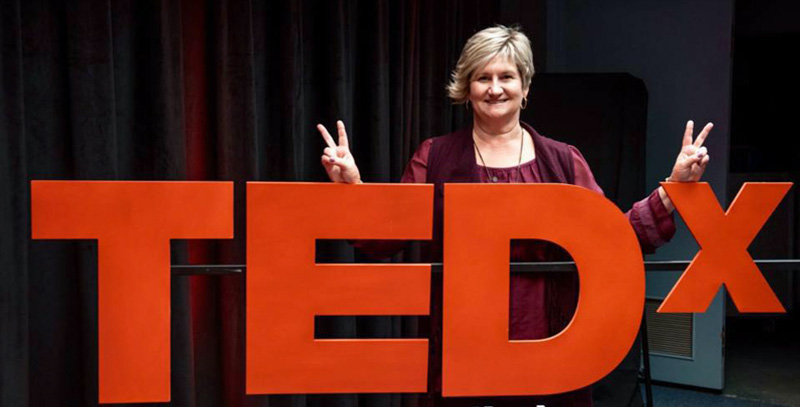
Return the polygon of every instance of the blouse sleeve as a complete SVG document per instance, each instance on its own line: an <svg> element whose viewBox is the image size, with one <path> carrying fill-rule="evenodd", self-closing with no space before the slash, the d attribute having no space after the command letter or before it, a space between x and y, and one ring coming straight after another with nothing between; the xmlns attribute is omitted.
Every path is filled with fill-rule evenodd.
<svg viewBox="0 0 800 407"><path fill-rule="evenodd" d="M428 155L432 143L432 139L426 139L420 146L414 154L408 164L401 179L401 183L425 183L426 179ZM363 253L372 258L377 259L388 258L404 249L408 242L396 240L358 240L353 242L353 246Z"/></svg>
<svg viewBox="0 0 800 407"><path fill-rule="evenodd" d="M429 153L433 139L426 139L419 147L412 157L407 166L401 179L401 183L425 183L427 178L427 165Z"/></svg>
<svg viewBox="0 0 800 407"><path fill-rule="evenodd" d="M649 196L633 204L632 208L626 212L626 216L630 222L636 234L643 252L652 253L657 248L670 240L675 233L674 216L665 207L656 189ZM573 156L575 180L575 184L602 194L602 190L596 182L587 162L577 148L570 146Z"/></svg>

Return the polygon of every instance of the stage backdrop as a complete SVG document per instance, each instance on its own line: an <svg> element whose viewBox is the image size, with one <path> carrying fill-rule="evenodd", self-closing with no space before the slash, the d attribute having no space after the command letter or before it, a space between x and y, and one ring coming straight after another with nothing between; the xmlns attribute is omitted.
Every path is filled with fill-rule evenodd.
<svg viewBox="0 0 800 407"><path fill-rule="evenodd" d="M495 23L520 23L532 39L537 70L544 66L544 1L277 1L83 1L3 0L0 21L0 321L0 406L97 405L96 243L30 240L29 181L33 179L94 180L235 180L235 237L232 241L173 243L173 264L203 263L244 264L244 181L325 181L319 160L324 145L314 127L319 121L331 127L338 118L348 124L352 148L366 182L396 182L419 141L465 125L471 113L447 101L444 88L464 41L477 30ZM417 404L412 395L244 396L244 276L196 276L172 278L172 402L174 406L393 406ZM322 335L384 337L419 334L401 318L341 318L320 328ZM626 203L643 189L638 181L598 180ZM347 245L331 245L322 256L337 262L357 257ZM586 152L590 163L605 159ZM335 201L319 209L335 211Z"/></svg>

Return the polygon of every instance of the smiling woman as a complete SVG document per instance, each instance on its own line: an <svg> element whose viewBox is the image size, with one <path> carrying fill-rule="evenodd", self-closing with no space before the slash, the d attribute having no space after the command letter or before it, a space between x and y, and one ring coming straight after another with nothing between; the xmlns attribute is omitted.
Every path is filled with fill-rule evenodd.
<svg viewBox="0 0 800 407"><path fill-rule="evenodd" d="M603 193L581 153L574 147L540 135L534 128L520 120L520 111L525 108L534 71L530 42L521 29L497 25L478 32L467 41L447 87L449 97L457 104L466 104L472 111L472 124L449 134L423 141L407 166L401 182L435 184L433 239L427 248L430 261L441 261L442 245L443 184L449 182L502 183L566 183L582 186L598 193ZM540 339L555 335L566 327L575 311L578 286L576 276L548 276L528 273L511 275L509 314L509 340ZM592 406L591 393L588 388L565 394L546 397L441 398L441 280L432 283L431 338L430 366L432 382L428 400L430 405L455 406L529 406L540 404L549 406ZM638 202L626 213L645 252L651 252L671 238L675 231L672 203L660 187ZM710 158L702 144L713 126L709 123L693 140L693 121L688 121L683 139L683 144L669 179L676 182L698 181ZM361 176L349 148L344 124L340 120L337 124L339 142L338 146L323 125L317 127L328 145L321 161L333 182L361 183ZM511 247L511 261L520 262L559 260L566 256L559 248L542 241L513 241ZM358 244L363 249L374 254L392 254L387 248Z"/></svg>

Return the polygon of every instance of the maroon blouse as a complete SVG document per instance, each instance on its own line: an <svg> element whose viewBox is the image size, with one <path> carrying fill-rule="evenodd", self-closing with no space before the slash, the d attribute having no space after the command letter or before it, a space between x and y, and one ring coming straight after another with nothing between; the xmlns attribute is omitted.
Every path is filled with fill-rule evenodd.
<svg viewBox="0 0 800 407"><path fill-rule="evenodd" d="M545 281L543 276L516 274L511 274L510 311L510 339L540 339L550 336L548 316L546 309ZM631 223L644 252L651 252L670 239L675 232L675 226L673 217L664 206L656 189L647 197L638 202L625 214ZM480 166L480 181L486 183L490 182L489 175L496 178L498 183L537 183L542 181L534 159L523 164L519 167L498 168L488 167L488 173ZM426 179L427 164L432 138L422 143L409 162L401 179L405 183L424 183ZM583 156L575 147L569 146L573 156L575 184L603 194ZM516 243L511 246L511 261L516 262L536 261L544 258L545 244Z"/></svg>

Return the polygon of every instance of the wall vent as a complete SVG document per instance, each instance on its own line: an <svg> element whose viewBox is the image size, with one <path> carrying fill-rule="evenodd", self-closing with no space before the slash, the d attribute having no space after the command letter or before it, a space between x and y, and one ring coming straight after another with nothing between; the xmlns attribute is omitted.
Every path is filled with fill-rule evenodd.
<svg viewBox="0 0 800 407"><path fill-rule="evenodd" d="M646 309L646 319L650 353L653 354L691 358L693 357L693 319L694 315L690 313L660 313L655 312L661 304L663 300L646 299L645 307Z"/></svg>

